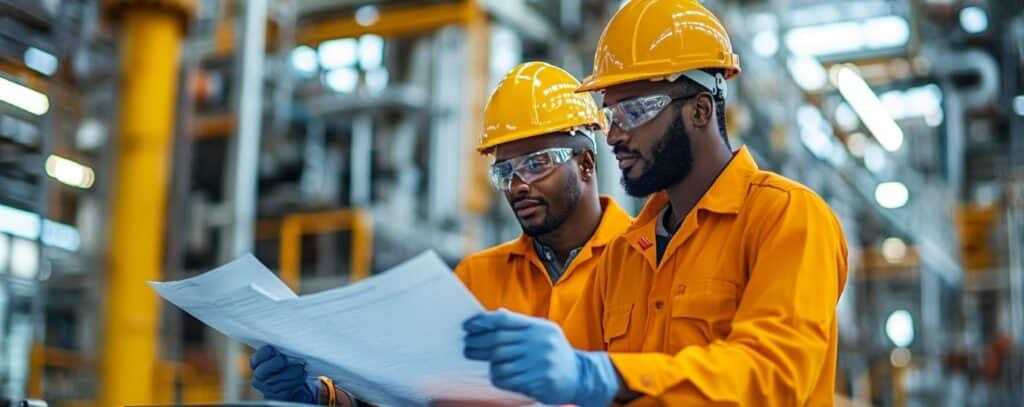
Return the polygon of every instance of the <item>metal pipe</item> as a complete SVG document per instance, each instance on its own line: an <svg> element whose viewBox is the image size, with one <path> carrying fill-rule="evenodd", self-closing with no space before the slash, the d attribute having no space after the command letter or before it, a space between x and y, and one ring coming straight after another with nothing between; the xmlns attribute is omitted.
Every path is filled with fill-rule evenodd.
<svg viewBox="0 0 1024 407"><path fill-rule="evenodd" d="M121 13L121 94L119 110L120 127L111 218L104 334L104 347L101 359L100 405L145 404L152 400L153 374L156 367L159 303L154 293L145 286L146 281L159 279L161 274L167 185L170 162L180 47L183 34L182 14L171 8L155 8L133 3Z"/></svg>
<svg viewBox="0 0 1024 407"><path fill-rule="evenodd" d="M368 113L361 113L352 120L352 136L350 152L350 182L349 199L351 206L359 208L370 206L371 200L372 164L373 124L372 116Z"/></svg>
<svg viewBox="0 0 1024 407"><path fill-rule="evenodd" d="M265 35L268 0L250 0L245 2L245 10L241 54L237 61L240 68L240 88L237 96L239 116L238 131L231 157L234 178L231 183L230 194L233 215L229 235L232 258L251 252L253 247L259 155L263 106L263 88L265 48ZM223 364L222 400L226 402L236 402L241 396L241 374L238 361L241 356L241 347L232 341L226 341Z"/></svg>

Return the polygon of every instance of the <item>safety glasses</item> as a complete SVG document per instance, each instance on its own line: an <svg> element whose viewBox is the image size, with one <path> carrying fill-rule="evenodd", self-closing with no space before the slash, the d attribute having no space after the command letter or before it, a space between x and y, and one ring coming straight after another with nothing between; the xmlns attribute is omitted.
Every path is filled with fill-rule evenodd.
<svg viewBox="0 0 1024 407"><path fill-rule="evenodd" d="M493 185L499 190L505 192L510 191L513 178L517 176L525 183L529 184L544 178L556 168L571 160L578 153L574 149L566 147L556 147L542 150L521 156L511 158L492 164L490 168L490 177Z"/></svg>
<svg viewBox="0 0 1024 407"><path fill-rule="evenodd" d="M675 101L692 98L700 94L696 94L674 97L665 94L643 96L625 100L611 106L604 107L602 111L607 118L609 129L613 126L617 126L625 131L630 131L650 121L663 111L668 105Z"/></svg>

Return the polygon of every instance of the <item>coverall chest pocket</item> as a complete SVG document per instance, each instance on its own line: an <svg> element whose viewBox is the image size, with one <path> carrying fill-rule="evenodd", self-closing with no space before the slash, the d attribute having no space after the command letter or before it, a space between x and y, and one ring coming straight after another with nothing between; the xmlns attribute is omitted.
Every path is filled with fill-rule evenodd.
<svg viewBox="0 0 1024 407"><path fill-rule="evenodd" d="M669 324L669 345L675 352L689 345L706 345L715 340L725 339L731 331L732 321L737 309L738 297L738 291L736 285L730 282L721 280L704 280L687 285L683 293L673 296L671 314L672 318Z"/></svg>
<svg viewBox="0 0 1024 407"><path fill-rule="evenodd" d="M613 351L628 350L628 345L626 338L629 328L633 305L629 304L620 306L607 310L604 316L604 341L607 350Z"/></svg>

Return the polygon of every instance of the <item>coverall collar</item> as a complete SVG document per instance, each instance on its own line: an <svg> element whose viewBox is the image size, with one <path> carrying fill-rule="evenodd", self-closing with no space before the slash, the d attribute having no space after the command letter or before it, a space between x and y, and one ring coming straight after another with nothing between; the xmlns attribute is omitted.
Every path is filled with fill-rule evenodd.
<svg viewBox="0 0 1024 407"><path fill-rule="evenodd" d="M614 200L606 196L602 195L599 199L603 211L601 220L596 230L589 240L584 244L584 248L588 246L592 248L603 247L606 245L618 235L619 228L615 227L621 221L618 219L627 218L629 216ZM536 252L533 246L533 239L525 234L521 234L509 252L509 256L531 256L536 257Z"/></svg>
<svg viewBox="0 0 1024 407"><path fill-rule="evenodd" d="M689 238L699 228L700 216L694 216L701 211L733 215L738 214L745 200L750 182L758 168L746 147L741 147L709 188L686 217L669 244L666 251L666 257ZM652 268L657 269L658 265L654 241L656 226L661 220L659 215L670 203L666 191L659 191L650 197L634 223L622 234L634 249L644 254Z"/></svg>
<svg viewBox="0 0 1024 407"><path fill-rule="evenodd" d="M701 210L724 214L738 214L745 200L749 182L752 176L758 169L748 149L744 146L733 154L733 158L707 191L697 203L691 212ZM653 225L660 220L659 215L669 203L668 194L664 191L659 191L650 197L636 220L627 231L627 233Z"/></svg>

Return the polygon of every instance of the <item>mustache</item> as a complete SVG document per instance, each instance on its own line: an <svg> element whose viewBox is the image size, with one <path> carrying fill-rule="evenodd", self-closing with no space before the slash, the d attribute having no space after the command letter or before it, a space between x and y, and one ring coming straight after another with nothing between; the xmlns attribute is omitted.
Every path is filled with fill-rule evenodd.
<svg viewBox="0 0 1024 407"><path fill-rule="evenodd" d="M640 152L636 150L631 150L626 147L623 145L617 145L613 147L613 154L617 154L621 153L634 155L639 156L640 156Z"/></svg>
<svg viewBox="0 0 1024 407"><path fill-rule="evenodd" d="M537 204L546 205L547 203L545 199L540 197L522 197L520 198L515 198L510 201L510 205L514 207L518 203L524 201L532 201Z"/></svg>

